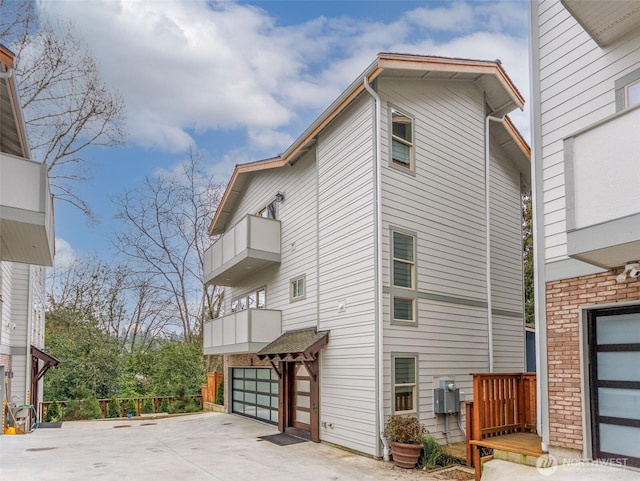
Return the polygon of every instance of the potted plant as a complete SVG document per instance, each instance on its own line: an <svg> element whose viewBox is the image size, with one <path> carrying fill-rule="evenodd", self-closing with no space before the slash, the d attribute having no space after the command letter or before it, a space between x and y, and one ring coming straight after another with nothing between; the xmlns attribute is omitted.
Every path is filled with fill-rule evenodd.
<svg viewBox="0 0 640 481"><path fill-rule="evenodd" d="M383 434L390 443L393 459L397 466L410 469L415 467L420 456L422 448L422 436L426 431L424 425L420 423L418 419L414 417L405 417L397 415L392 415L388 421Z"/></svg>

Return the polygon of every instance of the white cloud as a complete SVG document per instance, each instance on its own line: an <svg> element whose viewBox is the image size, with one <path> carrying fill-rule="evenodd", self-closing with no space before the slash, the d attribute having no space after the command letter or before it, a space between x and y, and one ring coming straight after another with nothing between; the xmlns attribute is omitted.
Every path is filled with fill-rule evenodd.
<svg viewBox="0 0 640 481"><path fill-rule="evenodd" d="M241 159L251 160L281 152L306 126L300 121L316 115L330 104L373 60L379 51L402 52L493 60L499 58L523 95L528 98L526 23L526 2L466 2L426 4L404 13L400 11L386 23L347 17L334 18L320 17L296 25L282 26L264 10L251 5L201 0L159 2L150 0L94 0L90 2L64 1L48 2L41 0L38 6L45 17L56 15L71 19L92 50L107 82L120 90L127 104L130 139L143 146L175 152L185 151L196 143L189 132L203 133L225 129L244 129L247 144L227 154L221 162L234 162L221 170L228 170ZM523 132L528 132L528 116L514 115Z"/></svg>
<svg viewBox="0 0 640 481"><path fill-rule="evenodd" d="M54 263L54 270L63 270L71 266L78 258L77 254L71 246L65 239L56 236L55 241L55 250L56 248Z"/></svg>

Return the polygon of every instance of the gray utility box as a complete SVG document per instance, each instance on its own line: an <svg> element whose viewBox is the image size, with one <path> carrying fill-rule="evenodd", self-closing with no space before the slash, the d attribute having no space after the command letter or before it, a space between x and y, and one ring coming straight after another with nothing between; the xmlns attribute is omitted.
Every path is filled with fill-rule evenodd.
<svg viewBox="0 0 640 481"><path fill-rule="evenodd" d="M440 380L440 387L434 389L434 414L448 414L459 413L460 409L460 390L455 386L455 382L452 380Z"/></svg>

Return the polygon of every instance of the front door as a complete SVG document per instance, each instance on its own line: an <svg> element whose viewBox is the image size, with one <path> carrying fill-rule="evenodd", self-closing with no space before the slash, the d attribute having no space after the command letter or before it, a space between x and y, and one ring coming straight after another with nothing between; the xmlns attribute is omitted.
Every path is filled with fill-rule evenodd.
<svg viewBox="0 0 640 481"><path fill-rule="evenodd" d="M304 364L300 363L294 363L293 370L291 393L290 426L303 431L310 432L311 426L311 385L312 379L310 374Z"/></svg>
<svg viewBox="0 0 640 481"><path fill-rule="evenodd" d="M593 458L640 467L640 398L640 306L594 310L589 312L588 323L590 354L590 382Z"/></svg>

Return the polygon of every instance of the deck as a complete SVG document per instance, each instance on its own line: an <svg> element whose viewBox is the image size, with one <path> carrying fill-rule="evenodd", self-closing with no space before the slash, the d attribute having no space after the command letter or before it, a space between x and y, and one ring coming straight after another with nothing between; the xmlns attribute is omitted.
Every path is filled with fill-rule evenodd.
<svg viewBox="0 0 640 481"><path fill-rule="evenodd" d="M536 426L536 373L473 373L473 402L466 402L467 443L466 448L467 464L475 467L475 480L480 481L482 472L481 448L488 448L518 455L537 457L542 455L540 437L535 434Z"/></svg>

